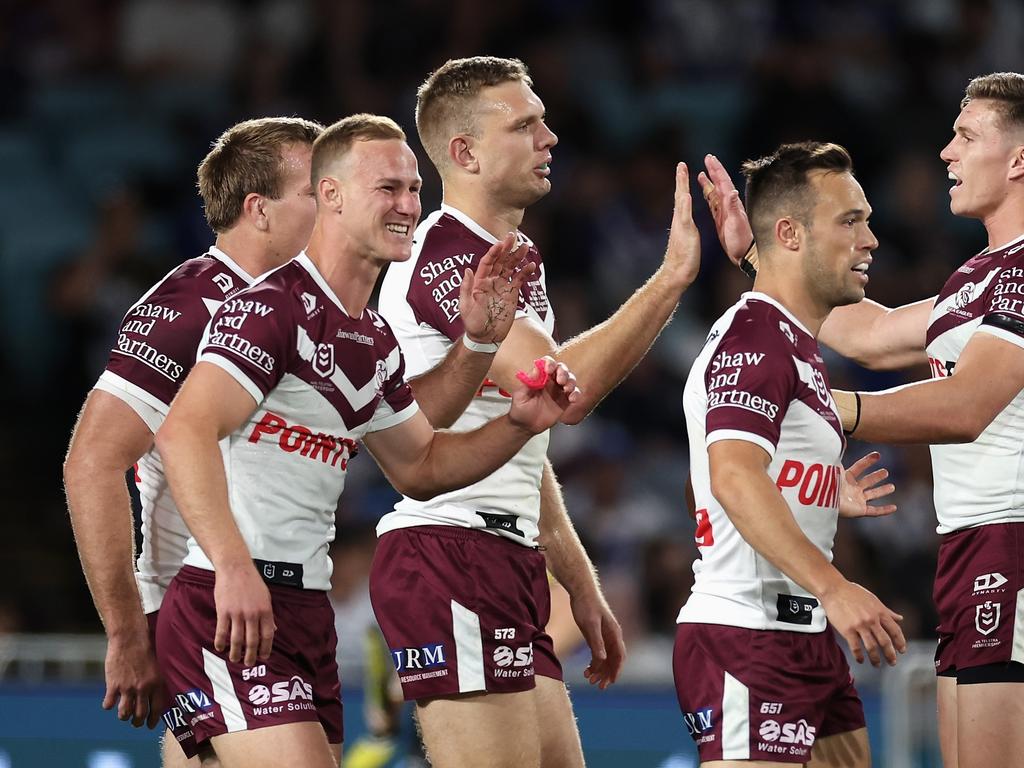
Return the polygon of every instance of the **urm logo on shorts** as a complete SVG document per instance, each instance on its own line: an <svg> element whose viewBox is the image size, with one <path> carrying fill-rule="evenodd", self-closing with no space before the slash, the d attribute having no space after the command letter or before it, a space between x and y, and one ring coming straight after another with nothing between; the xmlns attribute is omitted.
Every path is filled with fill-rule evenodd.
<svg viewBox="0 0 1024 768"><path fill-rule="evenodd" d="M443 666L447 664L444 645L440 643L409 648L389 649L397 672L401 672L412 669L426 669Z"/></svg>
<svg viewBox="0 0 1024 768"><path fill-rule="evenodd" d="M693 738L697 738L702 733L712 730L714 726L713 719L713 707L704 707L691 713L689 712L684 713L684 720L690 733Z"/></svg>

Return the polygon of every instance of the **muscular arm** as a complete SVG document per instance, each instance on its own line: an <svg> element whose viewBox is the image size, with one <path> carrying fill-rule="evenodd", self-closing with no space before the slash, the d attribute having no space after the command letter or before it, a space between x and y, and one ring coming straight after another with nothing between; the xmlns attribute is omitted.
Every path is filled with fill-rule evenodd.
<svg viewBox="0 0 1024 768"><path fill-rule="evenodd" d="M878 652L879 645L890 664L896 663L896 650L905 651L905 641L896 621L899 617L888 609L871 593L846 580L801 530L781 493L767 473L771 458L760 446L740 440L721 440L708 447L712 494L722 505L730 520L747 543L796 583L818 598L830 621L846 639L858 661L862 661L864 649L875 665L880 662Z"/></svg>
<svg viewBox="0 0 1024 768"><path fill-rule="evenodd" d="M840 354L870 369L881 370L904 368L927 362L925 351L927 324L934 302L934 297L892 309L867 299L832 310L821 329L819 340Z"/></svg>
<svg viewBox="0 0 1024 768"><path fill-rule="evenodd" d="M853 436L862 440L891 443L961 443L974 441L1024 388L1024 348L987 333L974 334L964 349L951 376L917 383L878 393L861 393L861 416Z"/></svg>
<svg viewBox="0 0 1024 768"><path fill-rule="evenodd" d="M161 714L162 698L150 705L150 698L158 695L159 677L135 578L133 561L134 539L130 501L125 482L125 473L152 445L153 437L147 425L127 404L108 392L94 389L89 395L73 434L64 466L64 478L71 520L85 577L108 637L108 649L105 667L108 689L102 705L109 709L119 697L119 715L123 720L133 715L133 724L138 726L149 717L149 727L153 727Z"/></svg>
<svg viewBox="0 0 1024 768"><path fill-rule="evenodd" d="M688 170L684 163L677 165L674 210L668 244L662 265L648 281L640 288L607 320L558 347L544 330L528 319L517 320L495 359L492 376L506 391L513 384L515 371L529 370L533 359L549 354L567 365L576 374L582 393L580 400L568 409L561 420L566 423L578 423L629 373L644 356L674 312L681 295L696 277L699 268L700 250L699 234L693 222Z"/></svg>
<svg viewBox="0 0 1024 768"><path fill-rule="evenodd" d="M625 658L625 651L621 630L601 591L595 570L569 518L558 482L549 461L545 460L542 476L538 543L543 547L549 570L570 596L572 614L591 650L591 662L585 674L591 684L598 684L602 689L615 682Z"/></svg>
<svg viewBox="0 0 1024 768"><path fill-rule="evenodd" d="M182 516L192 534L213 565L216 573L215 601L217 605L218 621L214 644L217 650L225 650L230 642L231 661L243 660L249 665L269 656L273 633L273 622L269 593L255 569L251 555L230 509L225 471L218 441L238 428L253 411L256 404L243 386L217 365L200 361L188 376L156 437L170 486Z"/></svg>
<svg viewBox="0 0 1024 768"><path fill-rule="evenodd" d="M473 352L458 339L451 347L443 361L434 368L420 376L408 380L421 410L431 425L440 428L450 427L468 406L479 389L494 359L494 353Z"/></svg>
<svg viewBox="0 0 1024 768"><path fill-rule="evenodd" d="M520 384L513 391L513 402L510 412L470 432L435 431L421 412L395 426L367 434L364 442L396 490L412 498L424 499L477 482L492 473L515 455L530 438L553 425L567 405L579 397L574 378L566 368L548 359L549 382L542 390L529 390Z"/></svg>

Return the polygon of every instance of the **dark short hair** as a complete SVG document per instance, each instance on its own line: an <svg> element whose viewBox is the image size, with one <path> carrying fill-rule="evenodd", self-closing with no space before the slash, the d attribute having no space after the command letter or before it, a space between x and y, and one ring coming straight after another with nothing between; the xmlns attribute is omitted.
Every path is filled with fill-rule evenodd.
<svg viewBox="0 0 1024 768"><path fill-rule="evenodd" d="M532 82L525 64L520 59L508 59L489 56L478 56L450 60L429 75L417 91L416 124L421 142L432 162L439 170L447 161L447 145L452 136L460 133L475 134L475 102L482 89L510 82L521 81L531 87Z"/></svg>
<svg viewBox="0 0 1024 768"><path fill-rule="evenodd" d="M347 153L356 141L387 140L406 140L406 134L398 124L389 117L364 113L357 113L344 118L334 123L325 129L313 145L311 178L314 189L319 181L326 176L330 167Z"/></svg>
<svg viewBox="0 0 1024 768"><path fill-rule="evenodd" d="M208 224L217 233L225 232L235 224L242 212L243 204L247 195L254 193L276 200L283 194L282 149L292 145L312 145L324 128L319 123L295 117L273 117L248 120L234 125L218 137L197 169L197 184Z"/></svg>
<svg viewBox="0 0 1024 768"><path fill-rule="evenodd" d="M746 207L756 242L771 243L775 222L779 215L791 215L805 224L809 224L814 204L809 174L816 171L853 173L852 159L847 150L838 144L809 141L782 145L770 155L743 163L742 171L746 179Z"/></svg>
<svg viewBox="0 0 1024 768"><path fill-rule="evenodd" d="M1024 127L1024 75L1013 72L999 72L977 77L971 80L965 90L965 95L961 103L961 109L974 99L986 99L996 102L1002 119L1002 127L1014 129Z"/></svg>

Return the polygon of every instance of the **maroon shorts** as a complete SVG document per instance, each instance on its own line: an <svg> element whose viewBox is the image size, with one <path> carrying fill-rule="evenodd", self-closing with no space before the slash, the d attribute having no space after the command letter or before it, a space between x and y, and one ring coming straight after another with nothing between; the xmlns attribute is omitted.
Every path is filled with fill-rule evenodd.
<svg viewBox="0 0 1024 768"><path fill-rule="evenodd" d="M376 617L386 639L407 701L472 692L514 692L534 689L536 675L562 680L562 671L545 628L550 615L550 593L543 554L538 551L485 532L448 526L421 526L390 531L379 539L370 576L370 595Z"/></svg>
<svg viewBox="0 0 1024 768"><path fill-rule="evenodd" d="M168 730L189 759L197 755L197 747L192 732L185 719L185 714L180 707L174 704L174 700L168 696L169 708L163 715L163 720ZM154 649L156 648L157 632L159 610L147 614L147 619L151 644Z"/></svg>
<svg viewBox="0 0 1024 768"><path fill-rule="evenodd" d="M296 722L321 722L330 744L343 742L342 707L340 697L340 681L336 659L337 638L334 623L334 614L325 592L270 585L276 631L270 658L250 666L229 661L227 652L217 652L213 646L216 623L213 572L185 565L172 581L161 606L157 630L157 657L174 702L180 710L184 724L190 727L199 746L215 735Z"/></svg>
<svg viewBox="0 0 1024 768"><path fill-rule="evenodd" d="M802 764L808 762L815 739L865 728L864 714L848 665L831 629L818 633L755 630L721 625L685 623L678 625L673 658L673 670L678 700L689 732L696 743L702 763L714 760L752 760Z"/></svg>
<svg viewBox="0 0 1024 768"><path fill-rule="evenodd" d="M974 527L944 535L940 546L933 595L939 618L935 665L937 674L952 676L963 670L988 665L1024 662L1024 529L1024 523L1006 523Z"/></svg>

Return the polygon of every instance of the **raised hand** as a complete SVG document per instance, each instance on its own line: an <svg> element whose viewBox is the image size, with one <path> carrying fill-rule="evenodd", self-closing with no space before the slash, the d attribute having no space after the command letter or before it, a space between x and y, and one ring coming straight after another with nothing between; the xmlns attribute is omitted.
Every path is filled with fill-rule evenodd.
<svg viewBox="0 0 1024 768"><path fill-rule="evenodd" d="M896 490L893 483L880 484L888 478L888 470L883 468L867 474L868 470L880 460L880 453L876 451L865 455L842 473L839 494L839 516L848 518L889 515L897 510L896 504L873 506L868 503L891 494Z"/></svg>
<svg viewBox="0 0 1024 768"><path fill-rule="evenodd" d="M269 590L251 563L247 563L237 568L226 568L216 571L214 593L217 616L214 645L218 652L229 651L229 660L235 663L242 662L247 666L253 665L258 660L265 660L269 658L276 629Z"/></svg>
<svg viewBox="0 0 1024 768"><path fill-rule="evenodd" d="M692 217L692 197L690 193L688 167L680 161L677 165L673 217L664 262L665 267L676 270L681 283L687 287L696 279L700 265L700 236Z"/></svg>
<svg viewBox="0 0 1024 768"><path fill-rule="evenodd" d="M535 379L536 385L523 380L512 392L512 404L509 414L509 418L513 424L534 434L538 434L554 425L568 406L579 400L581 394L576 384L576 378L564 364L546 356L536 362L537 367Z"/></svg>
<svg viewBox="0 0 1024 768"><path fill-rule="evenodd" d="M527 248L517 238L515 233L509 233L506 237L491 247L482 258L475 271L466 268L460 290L459 310L467 337L473 341L481 343L500 343L508 333L515 317L516 308L521 288L526 279L536 272L536 264L526 261Z"/></svg>
<svg viewBox="0 0 1024 768"><path fill-rule="evenodd" d="M902 621L903 617L887 608L874 594L857 584L844 580L820 599L829 621L847 642L857 662L862 664L866 653L873 666L880 666L883 655L890 666L895 665L898 653L906 652L906 641L898 622Z"/></svg>
<svg viewBox="0 0 1024 768"><path fill-rule="evenodd" d="M737 266L748 251L753 241L752 230L739 193L722 163L713 155L709 154L705 156L705 171L698 173L698 181L705 199L709 206L719 240L728 258Z"/></svg>

